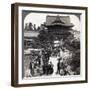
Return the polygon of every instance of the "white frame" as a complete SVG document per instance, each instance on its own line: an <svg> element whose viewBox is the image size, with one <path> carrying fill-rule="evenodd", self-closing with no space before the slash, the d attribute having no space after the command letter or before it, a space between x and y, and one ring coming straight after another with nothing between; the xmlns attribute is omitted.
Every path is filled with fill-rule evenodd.
<svg viewBox="0 0 90 90"><path fill-rule="evenodd" d="M85 17L85 11L83 10L77 10L76 8L76 10L69 8L71 9L67 9L59 8L60 9L56 8L47 8L43 7L45 8L41 7L43 8L39 7L35 7L29 6L31 7L23 6L19 6L18 9L18 23L19 21L18 26L18 32L19 30L18 37L19 35L18 40L18 48L19 46L18 53L18 57L19 55L18 60L18 83L21 84L31 84L40 83L55 82L60 82L75 81L81 81L85 80L85 72L86 68L85 64L86 65L85 59L86 55L85 57L86 54L85 49L86 45L85 47L86 44L85 43L86 38L84 37L86 37L85 34L86 33L85 30L86 26L85 25L85 20L86 22ZM76 13L81 13L81 33L80 31L81 35L80 33L81 48L81 75L79 76L65 76L57 78L50 77L46 78L44 77L37 79L38 78L33 79L25 80L27 79L22 79L22 63L21 65L22 61L22 10L28 10L43 11L47 11L58 12L56 11L60 12L64 12L63 11L67 13L67 12L71 13L69 12L73 13L71 12Z"/></svg>

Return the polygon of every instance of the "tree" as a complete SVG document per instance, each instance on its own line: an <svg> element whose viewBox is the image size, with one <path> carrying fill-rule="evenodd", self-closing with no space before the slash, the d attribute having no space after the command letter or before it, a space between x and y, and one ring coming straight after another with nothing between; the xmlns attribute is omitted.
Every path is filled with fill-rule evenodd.
<svg viewBox="0 0 90 90"><path fill-rule="evenodd" d="M46 49L47 48L52 48L53 39L53 35L49 33L45 30L41 30L39 36L38 34L38 39L41 45L41 47Z"/></svg>
<svg viewBox="0 0 90 90"><path fill-rule="evenodd" d="M33 30L33 26L31 22L29 24L29 30Z"/></svg>

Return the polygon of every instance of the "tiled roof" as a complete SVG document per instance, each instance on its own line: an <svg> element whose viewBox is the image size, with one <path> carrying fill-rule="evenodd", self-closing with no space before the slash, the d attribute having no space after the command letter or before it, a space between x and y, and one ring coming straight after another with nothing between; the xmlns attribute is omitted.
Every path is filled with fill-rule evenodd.
<svg viewBox="0 0 90 90"><path fill-rule="evenodd" d="M36 31L32 30L34 31L24 31L24 37L37 37L39 33L40 32Z"/></svg>
<svg viewBox="0 0 90 90"><path fill-rule="evenodd" d="M64 26L66 26L69 27L67 26L72 27L75 26L71 23L70 22L70 17L68 16L49 16L49 14L46 18L46 25L49 26L59 25Z"/></svg>

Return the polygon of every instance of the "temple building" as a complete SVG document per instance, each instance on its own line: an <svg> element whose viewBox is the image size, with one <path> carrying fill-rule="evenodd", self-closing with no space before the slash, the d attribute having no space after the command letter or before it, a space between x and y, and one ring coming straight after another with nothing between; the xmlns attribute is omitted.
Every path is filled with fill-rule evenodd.
<svg viewBox="0 0 90 90"><path fill-rule="evenodd" d="M64 43L61 41L65 40L71 33L73 25L74 26L70 21L70 17L68 16L62 16L56 15L58 16L53 16L47 15L46 17L46 21L43 25L42 23L41 26L40 26L38 31L36 28L34 30L34 24L33 26L31 22L28 26L26 23L24 34L24 44L25 48L34 48L31 46L35 46L33 44L35 43L33 42L35 38L36 39L38 37L39 33L40 30L44 29L45 30L46 28L50 36L50 34L52 34L54 38L54 41L53 41L55 44L55 46L58 46L58 42L59 44L62 43L60 44Z"/></svg>
<svg viewBox="0 0 90 90"><path fill-rule="evenodd" d="M71 33L68 31L72 30L73 25L74 26L71 22L70 24L70 17L68 16L60 16L56 15L58 16L47 16L46 19L46 26L48 29L49 34L50 33L54 33L53 34L56 38L60 40L60 39L64 38L63 39L69 35Z"/></svg>
<svg viewBox="0 0 90 90"><path fill-rule="evenodd" d="M31 31L33 30L29 31L31 30L27 31L24 31L24 49L31 48L33 47L34 41L37 37L39 33L38 31L33 31L35 30Z"/></svg>

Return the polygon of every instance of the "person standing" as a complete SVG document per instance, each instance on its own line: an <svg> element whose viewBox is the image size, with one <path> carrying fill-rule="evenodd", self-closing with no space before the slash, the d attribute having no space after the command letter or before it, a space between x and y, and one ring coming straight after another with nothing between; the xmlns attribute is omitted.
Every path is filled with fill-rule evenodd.
<svg viewBox="0 0 90 90"><path fill-rule="evenodd" d="M63 58L59 58L58 61L57 66L57 70L56 74L60 74L60 67L61 69L60 64L60 60Z"/></svg>
<svg viewBox="0 0 90 90"><path fill-rule="evenodd" d="M30 70L30 73L33 77L34 75L34 62L30 62L29 66Z"/></svg>

